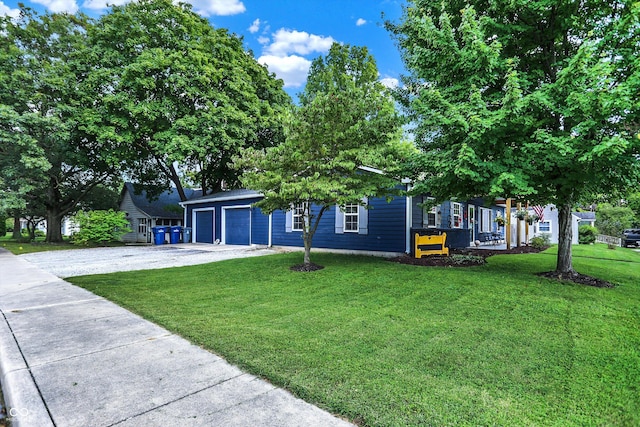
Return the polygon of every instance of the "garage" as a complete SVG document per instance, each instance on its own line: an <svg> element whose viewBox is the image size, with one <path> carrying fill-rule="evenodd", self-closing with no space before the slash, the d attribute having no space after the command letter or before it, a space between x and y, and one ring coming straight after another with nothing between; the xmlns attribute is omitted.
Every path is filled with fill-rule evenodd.
<svg viewBox="0 0 640 427"><path fill-rule="evenodd" d="M214 243L215 239L215 218L214 209L204 209L202 210L194 210L193 213L195 227L194 234L194 241L198 243Z"/></svg>
<svg viewBox="0 0 640 427"><path fill-rule="evenodd" d="M225 244L236 245L250 245L251 239L251 210L249 206L244 206L240 207L229 207L223 208L223 230L224 234L222 239Z"/></svg>
<svg viewBox="0 0 640 427"><path fill-rule="evenodd" d="M263 199L262 195L254 191L243 189L236 189L223 191L180 203L185 209L185 223L187 227L192 227L193 242L248 246L253 245L270 245L271 216L263 214L254 204Z"/></svg>

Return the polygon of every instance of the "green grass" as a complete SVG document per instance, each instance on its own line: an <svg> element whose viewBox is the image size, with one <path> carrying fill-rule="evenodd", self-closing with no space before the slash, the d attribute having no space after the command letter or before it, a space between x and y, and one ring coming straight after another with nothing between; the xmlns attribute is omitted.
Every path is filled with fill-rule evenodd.
<svg viewBox="0 0 640 427"><path fill-rule="evenodd" d="M83 249L91 247L96 247L96 245L83 245L73 244L65 237L63 243L46 243L43 237L37 237L35 241L31 242L14 240L10 234L5 235L7 236L0 237L0 247L8 250L16 255L38 252L58 250ZM111 243L107 246L121 246L124 244L120 242L117 242Z"/></svg>
<svg viewBox="0 0 640 427"><path fill-rule="evenodd" d="M55 244L45 243L43 238L38 238L33 242L13 240L11 234L7 234L6 236L0 238L0 247L8 250L14 254L19 255L29 253L45 251L75 249L79 247L76 245L72 245L67 239L63 243Z"/></svg>
<svg viewBox="0 0 640 427"><path fill-rule="evenodd" d="M533 274L554 269L555 257L547 253L490 257L487 266L468 268L429 268L396 264L377 258L312 253L312 260L327 267L314 273L294 273L287 268L300 261L301 254L277 255L180 268L78 277L71 281L109 299L225 357L229 361L286 388L310 402L362 424L371 426L422 425L537 425L565 426L606 425L640 425L640 254L626 249L600 251L598 246L575 248L574 265L577 270L616 283L612 290L551 281Z"/></svg>

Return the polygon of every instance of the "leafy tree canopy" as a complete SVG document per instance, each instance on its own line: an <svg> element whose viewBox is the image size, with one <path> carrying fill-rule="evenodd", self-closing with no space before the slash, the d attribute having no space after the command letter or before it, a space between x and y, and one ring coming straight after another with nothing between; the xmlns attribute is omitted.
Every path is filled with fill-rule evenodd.
<svg viewBox="0 0 640 427"><path fill-rule="evenodd" d="M115 141L119 147L116 156L127 165L131 179L140 183L158 184L160 192L171 180L184 200L183 185L190 180L201 187L205 193L218 190L223 180L233 186L237 181L237 173L230 166L231 157L246 147L266 147L283 140L281 113L290 103L290 98L282 89L283 82L276 79L243 48L241 39L222 29L215 29L204 19L195 14L187 4L175 4L169 0L144 0L114 7L103 16L89 32L96 66L89 78L97 95L96 106L90 113L87 130L103 141Z"/></svg>
<svg viewBox="0 0 640 427"><path fill-rule="evenodd" d="M411 171L417 181L416 191L429 193L441 200L453 197L496 196L522 198L539 204L554 203L559 207L561 229L557 271L572 272L570 215L572 206L599 192L619 193L638 185L640 174L639 104L640 71L640 3L628 1L603 2L599 1L561 2L549 0L518 0L506 2L498 0L452 1L412 0L399 24L388 23L388 28L395 34L405 62L411 73L399 95L415 124L416 142L423 152L412 160Z"/></svg>
<svg viewBox="0 0 640 427"><path fill-rule="evenodd" d="M400 162L410 149L409 145L401 143L401 121L388 90L379 83L376 63L366 48L334 44L326 57L318 57L312 64L304 92L300 96L300 106L294 108L287 118L287 138L283 144L264 150L246 150L241 158L236 158L236 165L244 171L241 180L245 187L263 192L265 198L257 204L265 213L279 209L289 210L292 205L304 205L306 219L303 234L305 246L305 264L310 264L309 253L314 232L324 212L332 206L353 203L362 204L365 197L386 196L393 194L398 183ZM385 172L381 173L363 171L362 167L374 168Z"/></svg>
<svg viewBox="0 0 640 427"><path fill-rule="evenodd" d="M119 177L118 162L104 156L108 148L83 132L81 124L87 108L92 107L94 94L86 91L85 80L90 67L90 50L87 43L87 29L91 26L89 18L82 15L52 14L39 15L27 8L22 7L19 19L0 16L0 143L2 168L0 174L3 192L8 193L6 209L14 209L13 216L19 210L22 215L47 216L47 242L61 242L61 221L64 215L71 213L82 200L99 184L108 184Z"/></svg>

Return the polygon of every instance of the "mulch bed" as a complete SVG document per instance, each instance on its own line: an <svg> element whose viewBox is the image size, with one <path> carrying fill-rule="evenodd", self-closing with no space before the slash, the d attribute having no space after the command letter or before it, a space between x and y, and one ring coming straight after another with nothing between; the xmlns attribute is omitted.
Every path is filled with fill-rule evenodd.
<svg viewBox="0 0 640 427"><path fill-rule="evenodd" d="M405 264L424 266L453 267L465 267L481 265L485 263L485 259L494 255L533 253L541 252L540 250L529 246L514 247L509 250L485 249L472 248L456 249L450 250L450 255L461 255L461 257L443 256L433 255L421 258L420 259L405 255L389 259L389 261Z"/></svg>
<svg viewBox="0 0 640 427"><path fill-rule="evenodd" d="M579 284L596 287L603 288L613 288L616 286L609 282L589 276L581 274L576 272L564 274L565 273L559 273L555 271L551 271L549 272L539 273L536 275L543 277L556 280L564 281L568 281Z"/></svg>
<svg viewBox="0 0 640 427"><path fill-rule="evenodd" d="M389 259L388 261L406 264L424 266L449 267L465 267L481 265L485 263L485 259L491 256L499 255L535 253L541 252L541 250L530 246L513 247L507 250L468 248L451 250L449 255L468 255L469 257L435 256L429 256L419 259L414 258L408 255L401 256ZM579 284L603 288L612 288L615 286L609 282L575 272L568 274L560 274L554 271L536 274L539 276L555 280L568 281Z"/></svg>
<svg viewBox="0 0 640 427"><path fill-rule="evenodd" d="M308 263L310 264L298 264L291 267L290 266L290 270L294 271L303 272L309 272L316 271L320 270L324 268L324 266L312 263Z"/></svg>

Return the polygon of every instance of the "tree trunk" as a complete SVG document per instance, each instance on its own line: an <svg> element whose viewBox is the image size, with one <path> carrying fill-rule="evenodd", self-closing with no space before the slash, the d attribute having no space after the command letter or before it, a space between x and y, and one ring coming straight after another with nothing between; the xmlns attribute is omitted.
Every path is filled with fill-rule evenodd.
<svg viewBox="0 0 640 427"><path fill-rule="evenodd" d="M311 247L312 245L311 240L308 236L304 238L304 264L307 265L311 264L310 257Z"/></svg>
<svg viewBox="0 0 640 427"><path fill-rule="evenodd" d="M47 229L45 242L50 243L61 243L63 242L61 230L62 223L62 219L63 215L56 209L47 209Z"/></svg>
<svg viewBox="0 0 640 427"><path fill-rule="evenodd" d="M186 201L186 196L183 185L182 184L180 178L174 165L172 163L169 167L171 181L173 182L175 186L181 201Z"/></svg>
<svg viewBox="0 0 640 427"><path fill-rule="evenodd" d="M21 232L21 228L20 217L17 213L14 216L14 225L12 234L12 238L15 240L20 240L22 237Z"/></svg>
<svg viewBox="0 0 640 427"><path fill-rule="evenodd" d="M572 273L574 272L572 264L572 205L567 203L559 207L558 208L559 229L558 236L558 250L556 272L561 274Z"/></svg>

